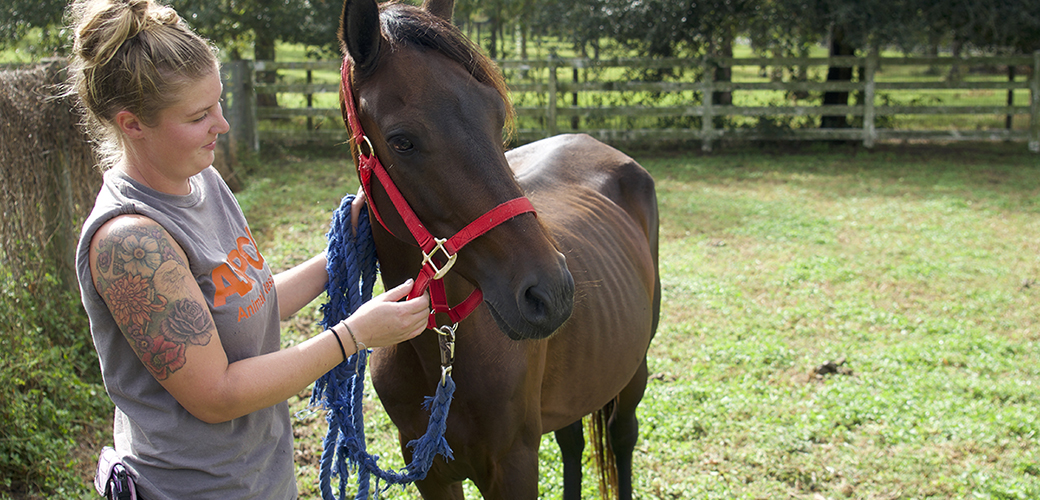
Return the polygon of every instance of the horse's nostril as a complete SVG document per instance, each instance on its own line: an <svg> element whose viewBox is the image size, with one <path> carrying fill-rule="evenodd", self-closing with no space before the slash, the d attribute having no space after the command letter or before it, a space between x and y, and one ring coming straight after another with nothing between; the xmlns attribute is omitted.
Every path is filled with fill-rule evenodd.
<svg viewBox="0 0 1040 500"><path fill-rule="evenodd" d="M560 279L547 285L542 282L537 282L524 289L518 305L523 318L531 328L534 337L545 337L550 335L568 319L573 309L573 281L568 273Z"/></svg>
<svg viewBox="0 0 1040 500"><path fill-rule="evenodd" d="M549 310L548 299L545 292L538 286L528 288L524 295L526 300L523 314L528 321L535 324L540 324L544 322Z"/></svg>

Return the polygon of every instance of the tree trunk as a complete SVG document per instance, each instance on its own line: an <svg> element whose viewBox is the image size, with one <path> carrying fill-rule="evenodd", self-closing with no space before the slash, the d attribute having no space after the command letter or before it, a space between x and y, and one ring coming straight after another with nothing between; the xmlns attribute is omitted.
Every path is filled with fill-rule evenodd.
<svg viewBox="0 0 1040 500"><path fill-rule="evenodd" d="M490 40L488 46L489 57L492 59L498 59L498 38L500 21L498 18L498 12L490 19Z"/></svg>
<svg viewBox="0 0 1040 500"><path fill-rule="evenodd" d="M724 58L733 58L733 38L730 32L724 35L715 51L715 57ZM712 98L712 104L717 105L732 105L733 99L732 92L727 91L723 92L714 92ZM732 82L732 67L727 66L725 67L716 67L714 82Z"/></svg>
<svg viewBox="0 0 1040 500"><path fill-rule="evenodd" d="M830 57L854 55L856 49L846 42L843 28L836 26L831 30L830 51ZM827 82L848 82L852 80L853 68L848 66L832 66L828 68ZM823 105L837 105L848 106L849 91L829 91L824 93L823 100ZM821 128L848 128L849 125L846 114L840 115L824 115L821 120Z"/></svg>
<svg viewBox="0 0 1040 500"><path fill-rule="evenodd" d="M571 116L571 126L572 130L578 130L580 125L580 117L576 116ZM579 69L575 66L572 70L572 79L573 83L578 84L579 82ZM572 106L577 108L579 104L579 96L578 92L572 92Z"/></svg>
<svg viewBox="0 0 1040 500"><path fill-rule="evenodd" d="M1016 66L1012 65L1007 65L1007 72L1008 82L1014 82L1016 75ZM1010 132L1013 128L1014 115L1009 113L1006 117L1005 124L1005 128ZM1007 89L1007 106L1009 107L1014 106L1014 89Z"/></svg>
<svg viewBox="0 0 1040 500"><path fill-rule="evenodd" d="M274 61L276 56L275 51L275 44L276 40L267 34L265 30L255 30L254 60L259 61ZM262 107L278 107L277 94L268 94L257 94L257 106ZM257 79L259 83L272 84L277 83L277 71L264 71L257 74Z"/></svg>
<svg viewBox="0 0 1040 500"><path fill-rule="evenodd" d="M796 82L809 82L808 67L803 64L793 68L793 80ZM796 90L789 93L796 100L804 100L810 98L810 92L807 90ZM809 57L808 51L805 51L798 56L800 57Z"/></svg>
<svg viewBox="0 0 1040 500"><path fill-rule="evenodd" d="M45 166L47 170L48 192L53 195L43 203L44 235L43 247L46 258L53 266L58 279L67 290L78 291L75 263L76 231L72 226L73 215L70 167L65 137L60 137L58 147L51 151Z"/></svg>
<svg viewBox="0 0 1040 500"><path fill-rule="evenodd" d="M933 32L928 37L928 44L925 50L925 55L929 57L938 57L940 40L938 34ZM926 73L927 75L938 76L940 73L940 69L934 65L930 65Z"/></svg>
<svg viewBox="0 0 1040 500"><path fill-rule="evenodd" d="M528 59L527 40L527 36L529 28L527 22L518 23L519 47L519 58L523 60Z"/></svg>
<svg viewBox="0 0 1040 500"><path fill-rule="evenodd" d="M954 61L950 68L948 77L948 81L953 82L959 82L962 77L962 70L961 65ZM955 38L951 43L951 55L955 58L960 57L962 49L962 42Z"/></svg>

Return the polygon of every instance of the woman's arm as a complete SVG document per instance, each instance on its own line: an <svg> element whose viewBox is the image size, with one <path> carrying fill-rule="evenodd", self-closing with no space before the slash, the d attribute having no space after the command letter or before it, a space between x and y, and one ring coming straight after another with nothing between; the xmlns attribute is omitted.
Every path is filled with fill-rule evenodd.
<svg viewBox="0 0 1040 500"><path fill-rule="evenodd" d="M280 318L283 320L287 319L313 300L324 291L328 276L326 269L327 260L324 251L301 264L274 276L275 287L277 291Z"/></svg>
<svg viewBox="0 0 1040 500"><path fill-rule="evenodd" d="M162 385L182 406L199 419L212 423L223 422L281 402L300 391L344 359L332 330L325 330L297 346L229 364L202 292L188 268L185 253L162 227L147 217L127 215L114 218L101 227L92 238L89 258L95 287L108 306L120 328L140 359ZM360 308L345 322L333 327L339 336L347 355L353 354L355 347L346 326L369 348L392 345L415 336L424 331L429 310L427 296L401 302L411 288L409 282L377 297ZM292 275L289 281L306 278ZM127 248L135 252L128 257Z"/></svg>

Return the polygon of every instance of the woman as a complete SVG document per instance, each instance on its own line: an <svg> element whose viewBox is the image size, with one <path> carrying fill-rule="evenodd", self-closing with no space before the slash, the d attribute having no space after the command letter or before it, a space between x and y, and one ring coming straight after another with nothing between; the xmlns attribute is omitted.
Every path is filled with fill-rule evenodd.
<svg viewBox="0 0 1040 500"><path fill-rule="evenodd" d="M143 499L222 498L296 498L292 440L287 400L359 349L392 345L422 333L429 311L428 297L404 301L410 282L366 303L348 319L292 348L280 349L279 321L293 314L323 291L326 280L324 255L317 256L291 270L273 275L258 247L236 201L211 164L218 135L229 130L221 111L218 63L210 45L191 31L173 10L149 0L77 0L70 6L75 32L70 91L79 98L106 168L104 183L82 233L76 261L81 290L107 390L115 405L115 448Z"/></svg>

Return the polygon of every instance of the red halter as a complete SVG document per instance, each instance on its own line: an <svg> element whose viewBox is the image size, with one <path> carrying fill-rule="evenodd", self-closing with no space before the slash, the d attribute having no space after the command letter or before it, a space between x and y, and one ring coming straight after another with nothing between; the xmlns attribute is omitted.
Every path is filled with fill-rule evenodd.
<svg viewBox="0 0 1040 500"><path fill-rule="evenodd" d="M379 213L370 194L373 172L382 185L423 253L423 265L409 294L409 299L421 296L428 287L431 294L431 313L428 323L429 328L436 328L435 315L439 312L447 313L452 322L457 323L469 315L482 301L482 293L478 287L461 303L454 307L449 307L442 279L454 264L458 251L471 241L516 216L528 212L535 213L534 207L526 197L519 197L502 203L469 224L450 238L443 239L435 237L426 229L398 189L376 155L371 143L363 131L355 105L350 76L351 63L349 57L344 59L341 72L343 97L348 124L351 130L353 142L357 145L359 154L358 167L362 185L368 199L368 205L382 226L392 234ZM438 250L447 258L439 267L433 259ZM368 145L369 154L365 155L360 146L364 143Z"/></svg>

